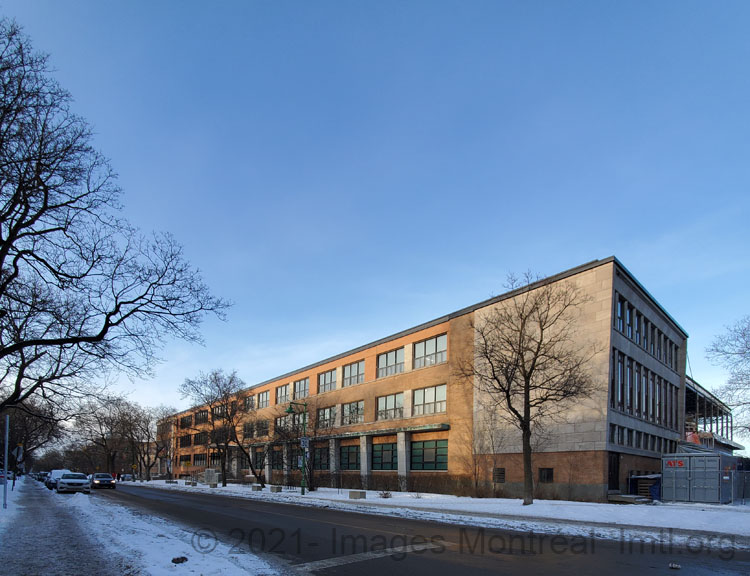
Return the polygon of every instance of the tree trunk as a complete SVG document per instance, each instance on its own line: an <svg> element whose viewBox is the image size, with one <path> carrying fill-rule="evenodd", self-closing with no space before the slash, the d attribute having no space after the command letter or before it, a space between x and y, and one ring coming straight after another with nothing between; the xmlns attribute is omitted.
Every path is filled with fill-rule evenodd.
<svg viewBox="0 0 750 576"><path fill-rule="evenodd" d="M526 425L522 430L522 440L523 458L524 478L523 505L529 505L533 503L533 479L532 458L531 435L531 430L529 425Z"/></svg>

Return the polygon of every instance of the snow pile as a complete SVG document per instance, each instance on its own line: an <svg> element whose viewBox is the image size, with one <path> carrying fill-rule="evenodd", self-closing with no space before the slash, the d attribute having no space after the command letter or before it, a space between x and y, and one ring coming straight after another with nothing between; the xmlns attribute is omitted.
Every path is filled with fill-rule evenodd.
<svg viewBox="0 0 750 576"><path fill-rule="evenodd" d="M13 481L9 481L7 487L7 508L3 508L3 491L6 487L2 484L0 484L0 535L8 526L12 525L14 518L18 512L19 509L16 496L17 496L19 488L18 483L13 490Z"/></svg>

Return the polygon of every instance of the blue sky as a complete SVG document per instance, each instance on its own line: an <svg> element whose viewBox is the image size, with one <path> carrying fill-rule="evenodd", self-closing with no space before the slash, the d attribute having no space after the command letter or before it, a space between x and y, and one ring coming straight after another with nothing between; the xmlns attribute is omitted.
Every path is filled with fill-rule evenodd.
<svg viewBox="0 0 750 576"><path fill-rule="evenodd" d="M750 2L669 2L436 2L252 2L0 0L0 13L16 18L39 50L49 53L59 81L74 95L76 110L94 126L96 145L110 158L125 191L126 214L140 228L172 231L216 294L235 301L227 322L207 321L204 348L169 341L155 380L121 383L139 402L186 407L175 390L184 379L215 368L234 369L250 385L500 294L508 272L552 274L597 258L616 255L690 334L689 357L694 378L713 389L727 374L706 362L704 349L723 328L748 313L750 184Z"/></svg>

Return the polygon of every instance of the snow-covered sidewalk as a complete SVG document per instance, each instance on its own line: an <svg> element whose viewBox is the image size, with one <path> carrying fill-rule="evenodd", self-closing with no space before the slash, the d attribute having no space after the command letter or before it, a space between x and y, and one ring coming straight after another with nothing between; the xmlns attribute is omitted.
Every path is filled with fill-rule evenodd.
<svg viewBox="0 0 750 576"><path fill-rule="evenodd" d="M231 495L251 499L258 499L387 515L539 533L551 533L619 540L625 538L669 541L675 544L697 543L710 547L750 549L750 505L723 505L680 503L656 503L649 505L612 504L545 500L536 500L531 506L523 506L520 499L474 498L437 494L421 494L393 492L386 499L379 491L367 491L365 500L349 500L349 490L322 488L302 496L298 490L271 494L267 487L263 492L251 491L250 486L233 484L223 487L211 488L205 485L187 486L181 481L176 484L168 484L164 481L134 482L133 486L156 489Z"/></svg>
<svg viewBox="0 0 750 576"><path fill-rule="evenodd" d="M275 574L274 570L265 562L252 554L232 554L228 546L214 543L220 554L203 555L192 531L161 519L140 514L94 494L57 494L28 477L16 483L12 504L0 517L0 565L5 573L18 575L56 573L78 574L82 572L99 575L156 576L180 574L208 575L233 574ZM180 564L172 560L185 558Z"/></svg>

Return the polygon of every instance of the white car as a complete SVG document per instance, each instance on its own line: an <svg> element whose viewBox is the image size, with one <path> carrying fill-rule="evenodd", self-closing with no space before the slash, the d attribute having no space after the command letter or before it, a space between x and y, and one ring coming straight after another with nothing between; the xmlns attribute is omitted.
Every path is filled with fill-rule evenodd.
<svg viewBox="0 0 750 576"><path fill-rule="evenodd" d="M91 486L90 481L86 475L81 473L68 472L63 474L57 481L56 489L57 493L68 492L82 492L86 494L90 494Z"/></svg>
<svg viewBox="0 0 750 576"><path fill-rule="evenodd" d="M48 475L45 480L45 484L48 489L52 490L56 488L58 479L64 474L71 473L71 470L65 469L56 469L51 471Z"/></svg>

